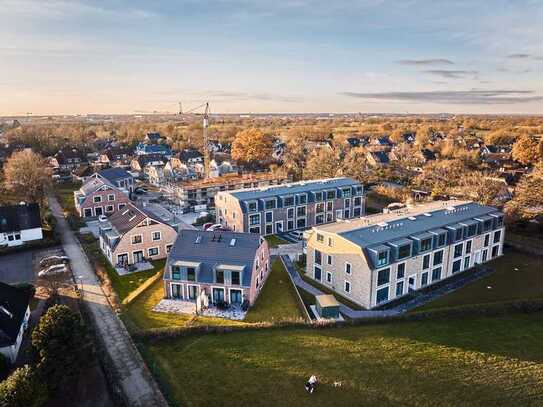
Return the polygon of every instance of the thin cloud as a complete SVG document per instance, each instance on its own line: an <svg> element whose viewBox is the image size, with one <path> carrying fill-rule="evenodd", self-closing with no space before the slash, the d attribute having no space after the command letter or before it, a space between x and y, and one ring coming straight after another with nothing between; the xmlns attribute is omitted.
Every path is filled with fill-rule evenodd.
<svg viewBox="0 0 543 407"><path fill-rule="evenodd" d="M513 59L522 59L531 58L532 56L531 54L523 53L516 53L512 54L510 54L506 57L508 58Z"/></svg>
<svg viewBox="0 0 543 407"><path fill-rule="evenodd" d="M476 76L478 73L478 71L470 70L426 70L422 72L448 79L460 79L472 76Z"/></svg>
<svg viewBox="0 0 543 407"><path fill-rule="evenodd" d="M402 65L424 66L433 65L452 65L455 63L449 59L441 58L435 58L433 59L407 59L399 60L398 63Z"/></svg>
<svg viewBox="0 0 543 407"><path fill-rule="evenodd" d="M380 100L410 102L419 102L443 104L469 104L478 105L485 104L489 105L510 104L517 104L543 100L543 96L536 95L534 91L530 90L501 90L478 90L456 91L431 91L409 92L384 92L368 93L346 92L342 93L342 95L350 97L371 100Z"/></svg>

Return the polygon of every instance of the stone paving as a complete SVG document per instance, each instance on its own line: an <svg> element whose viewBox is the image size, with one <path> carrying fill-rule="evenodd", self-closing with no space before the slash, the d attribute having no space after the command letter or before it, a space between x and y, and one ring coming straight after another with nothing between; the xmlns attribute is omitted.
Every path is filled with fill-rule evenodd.
<svg viewBox="0 0 543 407"><path fill-rule="evenodd" d="M126 268L122 267L115 267L116 272L120 275L126 275L142 271L145 271L153 269L153 265L150 262L144 261L130 266L135 266L135 270L131 271Z"/></svg>
<svg viewBox="0 0 543 407"><path fill-rule="evenodd" d="M196 315L196 307L195 302L169 299L162 299L153 309L153 311L159 312L183 314ZM212 306L201 311L200 315L208 317L215 317L234 320L243 320L247 313L236 306L232 306L228 309L224 310Z"/></svg>

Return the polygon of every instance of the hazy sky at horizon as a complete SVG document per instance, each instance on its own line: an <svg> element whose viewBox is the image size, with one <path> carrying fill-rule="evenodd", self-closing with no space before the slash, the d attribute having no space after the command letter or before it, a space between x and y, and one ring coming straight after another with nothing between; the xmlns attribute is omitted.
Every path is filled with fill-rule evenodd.
<svg viewBox="0 0 543 407"><path fill-rule="evenodd" d="M540 74L543 66L543 2L539 0L362 0L358 1L326 0L189 0L185 1L101 0L0 0L0 115L26 114L133 113L140 111L175 111L180 100L186 109L209 99L213 112L362 112L543 113L543 81Z"/></svg>

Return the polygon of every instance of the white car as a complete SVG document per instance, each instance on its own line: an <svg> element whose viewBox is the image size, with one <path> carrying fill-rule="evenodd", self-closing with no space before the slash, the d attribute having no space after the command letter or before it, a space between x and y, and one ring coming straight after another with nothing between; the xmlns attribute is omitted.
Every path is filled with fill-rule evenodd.
<svg viewBox="0 0 543 407"><path fill-rule="evenodd" d="M69 271L68 266L64 264L57 264L49 267L40 271L38 274L39 277L47 276L47 275L64 273Z"/></svg>
<svg viewBox="0 0 543 407"><path fill-rule="evenodd" d="M304 231L299 231L299 230L297 231L293 231L292 234L297 240L302 240Z"/></svg>
<svg viewBox="0 0 543 407"><path fill-rule="evenodd" d="M100 222L104 222L107 221L107 216L105 215L99 215L98 219Z"/></svg>
<svg viewBox="0 0 543 407"><path fill-rule="evenodd" d="M51 255L53 256L48 256L41 259L39 263L40 267L44 267L56 264L68 263L70 259L66 256L60 255Z"/></svg>
<svg viewBox="0 0 543 407"><path fill-rule="evenodd" d="M208 229L207 227L207 231L214 231L219 229L223 227L222 226L221 224L215 224L211 225Z"/></svg>

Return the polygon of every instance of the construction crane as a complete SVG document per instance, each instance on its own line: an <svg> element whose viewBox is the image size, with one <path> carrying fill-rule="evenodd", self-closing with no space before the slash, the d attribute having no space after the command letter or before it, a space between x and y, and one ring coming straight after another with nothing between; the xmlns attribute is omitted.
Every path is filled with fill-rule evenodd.
<svg viewBox="0 0 543 407"><path fill-rule="evenodd" d="M203 120L203 137L204 171L204 179L208 179L209 177L210 156L209 149L208 131L209 123L209 113L210 111L209 106L209 102L206 102L189 110L184 112L181 111L181 103L180 106L180 114L185 114L192 113L201 108L204 107Z"/></svg>

